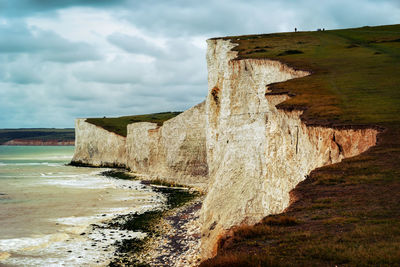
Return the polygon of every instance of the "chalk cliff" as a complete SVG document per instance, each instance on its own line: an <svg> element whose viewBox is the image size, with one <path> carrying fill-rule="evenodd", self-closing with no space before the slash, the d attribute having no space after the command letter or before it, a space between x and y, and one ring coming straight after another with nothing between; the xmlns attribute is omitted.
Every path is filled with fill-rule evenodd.
<svg viewBox="0 0 400 267"><path fill-rule="evenodd" d="M202 103L167 121L160 127L153 123L140 122L128 125L127 138L120 136L88 123L81 119L76 120L76 151L72 161L97 166L125 166L141 177L158 178L174 182L207 188L208 192L201 211L202 231L202 255L204 259L213 256L216 251L218 239L233 227L242 224L253 224L270 214L280 213L291 204L289 192L315 168L338 162L347 157L351 157L363 152L376 143L377 130L373 129L335 129L323 127L308 126L301 121L301 111L286 111L277 109L276 105L286 100L290 96L268 94L268 84L306 76L309 72L293 69L277 61L253 59L236 59L238 53L231 50L236 46L228 40L215 39L208 41L207 61L208 67L208 93L206 102Z"/></svg>
<svg viewBox="0 0 400 267"><path fill-rule="evenodd" d="M71 164L84 165L111 167L126 167L126 138L89 123L84 120L86 119L76 119L75 126L75 151Z"/></svg>
<svg viewBox="0 0 400 267"><path fill-rule="evenodd" d="M231 49L235 46L228 40L208 40L207 62L208 66L208 94L206 104L207 123L206 127L207 145L207 155L210 180L207 195L202 208L202 257L207 258L215 255L218 239L234 226L242 224L253 224L261 220L265 216L282 212L290 203L289 192L315 168L341 161L344 158L357 155L375 144L377 131L372 129L350 130L343 130L319 127L308 127L300 119L301 111L290 112L278 110L275 106L287 99L288 95L268 95L268 84L309 75L307 72L295 70L277 61L248 59L235 60L237 53Z"/></svg>
<svg viewBox="0 0 400 267"><path fill-rule="evenodd" d="M130 169L139 175L144 174L153 178L157 178L171 182L195 186L205 190L208 177L208 170L206 150L205 121L205 103L203 102L167 121L160 128L154 123L143 122L128 125L127 144L127 153L128 159L127 164Z"/></svg>
<svg viewBox="0 0 400 267"><path fill-rule="evenodd" d="M126 167L138 176L144 179L160 179L171 182L193 186L205 190L207 186L208 170L206 150L205 119L205 101L167 121L160 127L156 123L142 122L129 124L127 128L127 137L121 136L89 123L82 119L76 119L76 135L75 152L71 164L82 165L120 167Z"/></svg>

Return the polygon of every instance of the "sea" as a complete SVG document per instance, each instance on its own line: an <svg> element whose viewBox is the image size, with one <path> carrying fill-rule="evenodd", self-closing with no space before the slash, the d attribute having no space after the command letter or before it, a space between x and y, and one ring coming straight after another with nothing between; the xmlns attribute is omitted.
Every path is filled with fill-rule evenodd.
<svg viewBox="0 0 400 267"><path fill-rule="evenodd" d="M98 266L107 265L117 249L116 242L126 239L143 238L144 233L122 230L110 229L106 227L107 223L117 216L135 212L139 213L162 206L163 196L137 181L122 180L100 175L108 169L78 167L68 166L74 152L74 146L0 146L0 266Z"/></svg>

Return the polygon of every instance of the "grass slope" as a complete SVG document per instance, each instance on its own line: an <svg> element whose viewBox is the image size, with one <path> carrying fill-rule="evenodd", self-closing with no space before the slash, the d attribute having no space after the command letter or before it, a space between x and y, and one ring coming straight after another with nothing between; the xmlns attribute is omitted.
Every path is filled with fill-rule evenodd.
<svg viewBox="0 0 400 267"><path fill-rule="evenodd" d="M272 85L269 89L276 93L289 92L296 96L278 106L283 109L304 109L303 119L308 125L323 125L337 127L349 127L376 126L385 130L378 136L378 145L361 155L315 170L291 192L292 199L296 200L285 213L277 216L268 216L256 226L240 226L228 237L221 239L217 257L204 262L202 266L400 266L400 260L400 62L400 25L385 26L317 32L280 33L276 34L233 37L228 38L239 45L235 48L239 53L239 58L267 58L281 61L295 68L312 71L310 76ZM271 225L271 219L278 222ZM288 224L284 221L296 222Z"/></svg>
<svg viewBox="0 0 400 267"><path fill-rule="evenodd" d="M168 120L180 114L182 112L164 112L162 113L158 113L142 115L125 116L114 118L90 118L86 119L86 122L96 125L116 134L126 137L127 133L127 125L132 123L139 122L150 122L157 123L160 127L164 121Z"/></svg>
<svg viewBox="0 0 400 267"><path fill-rule="evenodd" d="M234 50L239 51L239 59L250 58L264 58L281 61L297 69L308 70L312 72L310 76L273 85L269 88L274 92L291 92L297 96L283 103L278 107L286 109L300 109L305 110L303 118L308 124L343 125L377 124L399 122L400 102L400 63L400 26L395 24L390 26L370 27L342 30L311 32L283 33L253 36L228 37L238 45Z"/></svg>
<svg viewBox="0 0 400 267"><path fill-rule="evenodd" d="M14 139L27 140L35 140L48 141L52 140L63 141L73 141L75 137L75 133L74 129L65 129L43 128L30 128L32 129L26 128L28 129L0 129L0 145Z"/></svg>

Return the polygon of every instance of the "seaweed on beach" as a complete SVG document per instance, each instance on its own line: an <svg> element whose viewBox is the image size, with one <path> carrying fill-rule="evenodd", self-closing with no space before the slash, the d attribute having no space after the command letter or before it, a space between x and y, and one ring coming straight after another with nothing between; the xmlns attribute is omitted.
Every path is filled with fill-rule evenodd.
<svg viewBox="0 0 400 267"><path fill-rule="evenodd" d="M149 234L155 233L154 226L158 223L162 216L163 211L159 210L150 210L152 211L147 211L141 214L133 213L134 214L123 215L117 216L112 222L108 223L108 227L113 228L132 231L138 231L143 232Z"/></svg>
<svg viewBox="0 0 400 267"><path fill-rule="evenodd" d="M136 213L118 216L108 223L107 228L121 229L126 230L147 233L146 237L142 239L138 238L126 239L114 242L117 249L115 253L115 258L107 265L111 267L118 266L148 266L147 264L139 261L134 257L132 255L138 254L144 250L151 236L158 235L158 231L157 227L164 213L162 210L153 210L151 211L147 211L141 214Z"/></svg>
<svg viewBox="0 0 400 267"><path fill-rule="evenodd" d="M101 175L108 177L109 177L126 180L135 180L136 178L136 176L131 175L127 172L125 171L109 170L101 173Z"/></svg>
<svg viewBox="0 0 400 267"><path fill-rule="evenodd" d="M118 216L107 224L107 228L119 229L146 233L148 235L143 239L134 238L118 241L114 244L118 247L115 254L116 258L111 262L110 261L109 266L148 266L147 264L139 261L132 256L132 254L138 254L145 249L150 237L160 235L161 233L159 226L161 219L171 210L179 207L199 196L198 192L192 191L187 188L181 187L175 187L178 185L157 180L153 181L142 181L143 184L151 187L153 191L163 194L166 199L165 207L162 209L151 210L140 214L136 213ZM102 175L119 179L132 180L137 180L137 177L130 175L127 172L113 170L102 172ZM154 184L160 185L162 186L154 186Z"/></svg>
<svg viewBox="0 0 400 267"><path fill-rule="evenodd" d="M167 198L166 205L168 209L172 209L180 206L198 196L198 192L191 192L184 186L179 184L167 182L159 179L149 180L141 181L142 184L147 185L152 187L153 191L161 193ZM138 177L131 175L127 171L108 170L110 171L105 171L101 173L101 175L118 179L131 180L138 180ZM158 185L160 186L153 186Z"/></svg>
<svg viewBox="0 0 400 267"><path fill-rule="evenodd" d="M108 228L113 228L126 230L133 231L138 231L143 232L149 235L157 234L156 226L167 211L181 206L186 203L198 196L198 193L187 190L174 188L160 187L155 187L152 189L165 195L167 200L166 203L166 208L163 210L152 210L139 214L135 213L124 215L118 216L108 223Z"/></svg>
<svg viewBox="0 0 400 267"><path fill-rule="evenodd" d="M177 187L186 188L186 186L173 182L168 182L161 179L154 179L150 180L141 180L141 183L146 185L150 185L151 186L156 185L170 187Z"/></svg>
<svg viewBox="0 0 400 267"><path fill-rule="evenodd" d="M130 258L117 258L110 262L108 266L111 267L123 266L140 267L149 267L150 265L146 263L140 262L139 260Z"/></svg>
<svg viewBox="0 0 400 267"><path fill-rule="evenodd" d="M169 182L159 179L146 180L142 180L138 177L129 173L129 172L121 170L109 170L101 173L101 175L118 179L131 180L140 180L141 182L142 184L151 186L156 185L168 187L177 187L186 188L186 186L173 182Z"/></svg>
<svg viewBox="0 0 400 267"><path fill-rule="evenodd" d="M145 248L145 245L147 241L147 238L141 239L135 238L133 239L125 239L121 241L117 241L116 244L118 246L117 253L139 252Z"/></svg>
<svg viewBox="0 0 400 267"><path fill-rule="evenodd" d="M153 187L153 190L157 192L162 193L167 199L166 204L168 208L169 209L173 209L179 207L193 199L199 195L199 193L194 191L193 193L189 190L185 188L160 187Z"/></svg>

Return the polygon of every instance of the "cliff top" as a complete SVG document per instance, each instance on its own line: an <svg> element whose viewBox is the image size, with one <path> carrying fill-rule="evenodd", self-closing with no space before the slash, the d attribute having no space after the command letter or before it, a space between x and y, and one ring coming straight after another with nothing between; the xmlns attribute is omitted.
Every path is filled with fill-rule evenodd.
<svg viewBox="0 0 400 267"><path fill-rule="evenodd" d="M113 132L119 135L126 137L127 133L127 125L132 123L141 122L151 122L156 123L160 126L166 121L180 114L182 112L162 112L164 113L159 113L139 115L126 116L111 118L90 118L86 119L86 122L90 123L103 128L108 131Z"/></svg>
<svg viewBox="0 0 400 267"><path fill-rule="evenodd" d="M224 37L239 45L233 49L238 51L238 59L268 59L281 61L294 68L310 71L312 75L302 78L272 85L268 88L274 93L289 92L297 96L279 105L279 108L290 110L295 109L305 110L302 119L308 124L314 124L332 126L338 126L372 124L386 125L394 123L400 124L400 63L400 25L388 25L390 26L367 27L350 29L307 32L277 33L273 34Z"/></svg>

